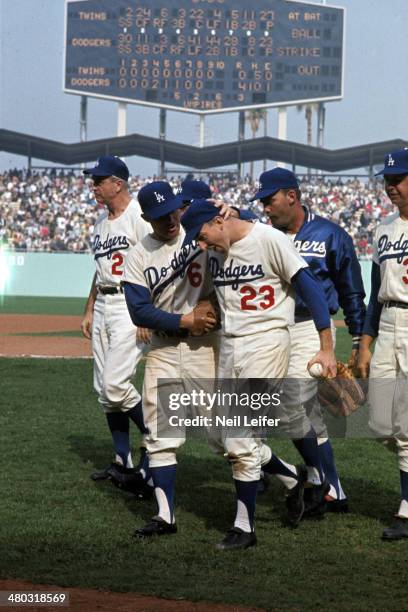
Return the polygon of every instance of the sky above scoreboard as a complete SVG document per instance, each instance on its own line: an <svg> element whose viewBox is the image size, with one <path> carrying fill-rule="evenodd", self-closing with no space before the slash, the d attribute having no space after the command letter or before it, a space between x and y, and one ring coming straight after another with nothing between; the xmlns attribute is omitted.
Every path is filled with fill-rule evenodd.
<svg viewBox="0 0 408 612"><path fill-rule="evenodd" d="M408 9L406 0L340 0L329 4L346 7L345 82L343 101L327 103L325 146L335 148L397 138L408 139L408 122L406 118L406 101L408 97L408 83L404 71L408 58L408 45L405 38L408 27ZM79 141L79 97L63 93L64 1L60 0L0 0L0 127L65 142ZM88 113L88 139L116 136L117 103L89 98ZM167 138L188 144L199 144L198 116L178 112L168 111ZM205 117L206 145L236 140L238 129L238 118L236 112ZM157 137L159 128L158 109L128 104L127 132ZM303 112L291 106L288 110L288 139L306 143L306 125ZM152 175L157 169L157 161L133 158L128 161L133 174ZM23 167L27 159L0 152L0 170L14 166ZM268 134L277 137L277 110L269 109ZM247 125L246 131L249 138L250 131Z"/></svg>

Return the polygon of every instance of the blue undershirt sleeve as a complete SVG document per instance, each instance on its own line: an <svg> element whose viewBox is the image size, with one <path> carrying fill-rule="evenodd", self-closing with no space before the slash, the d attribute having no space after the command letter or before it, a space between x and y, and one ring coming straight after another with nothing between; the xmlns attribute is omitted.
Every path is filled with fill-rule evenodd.
<svg viewBox="0 0 408 612"><path fill-rule="evenodd" d="M383 304L378 301L378 296L381 284L380 266L373 262L371 272L371 290L369 303L367 309L363 330L363 333L375 338L378 335L379 323Z"/></svg>
<svg viewBox="0 0 408 612"><path fill-rule="evenodd" d="M165 331L180 331L180 321L182 315L169 313L157 308L153 306L149 290L145 287L124 281L123 284L124 292L128 309L133 322L136 326Z"/></svg>
<svg viewBox="0 0 408 612"><path fill-rule="evenodd" d="M330 315L326 298L323 289L309 268L302 268L292 277L291 281L298 295L306 305L310 311L317 330L319 331L326 328L329 328L331 324Z"/></svg>

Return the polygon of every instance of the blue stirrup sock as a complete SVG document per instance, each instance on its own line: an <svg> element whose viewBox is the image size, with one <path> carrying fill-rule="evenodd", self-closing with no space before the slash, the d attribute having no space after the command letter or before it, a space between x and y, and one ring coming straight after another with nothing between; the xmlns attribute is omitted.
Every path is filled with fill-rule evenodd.
<svg viewBox="0 0 408 612"><path fill-rule="evenodd" d="M149 433L149 431L146 427L144 423L142 405L142 399L140 402L126 412L129 418L135 423L139 430L142 435Z"/></svg>
<svg viewBox="0 0 408 612"><path fill-rule="evenodd" d="M319 444L318 448L323 472L331 486L331 490L330 494L332 494L332 489L334 489L333 493L335 492L338 500L345 499L346 497L343 490L337 473L333 451L330 440L326 439L322 444Z"/></svg>
<svg viewBox="0 0 408 612"><path fill-rule="evenodd" d="M237 509L234 527L237 527L241 529L245 532L252 532L254 529L254 520L256 504L256 500L258 485L258 481L253 481L245 482L234 479L237 499Z"/></svg>
<svg viewBox="0 0 408 612"><path fill-rule="evenodd" d="M154 483L156 500L158 505L158 516L168 523L175 523L174 512L174 493L176 474L176 470L177 464L172 465L150 468L151 475Z"/></svg>
<svg viewBox="0 0 408 612"><path fill-rule="evenodd" d="M117 463L121 463L124 467L129 468L133 467L130 450L129 433L129 420L127 414L123 412L111 412L106 414L107 422L112 435L113 443L116 455L116 459Z"/></svg>
<svg viewBox="0 0 408 612"><path fill-rule="evenodd" d="M323 480L323 474L317 439L315 431L311 428L304 438L298 439L294 439L293 443L300 454L308 470L308 481L316 485L322 484Z"/></svg>

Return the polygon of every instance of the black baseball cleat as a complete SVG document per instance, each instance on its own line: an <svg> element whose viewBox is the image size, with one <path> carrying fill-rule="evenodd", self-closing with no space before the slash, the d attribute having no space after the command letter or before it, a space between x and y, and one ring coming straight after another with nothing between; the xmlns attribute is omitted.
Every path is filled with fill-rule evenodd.
<svg viewBox="0 0 408 612"><path fill-rule="evenodd" d="M237 527L234 527L229 530L224 538L221 542L216 545L216 550L228 550L245 549L256 545L258 541L254 532L245 532L241 529Z"/></svg>
<svg viewBox="0 0 408 612"><path fill-rule="evenodd" d="M350 512L347 499L334 499L329 495L325 495L326 505L326 512L334 513L345 514Z"/></svg>
<svg viewBox="0 0 408 612"><path fill-rule="evenodd" d="M99 481L106 480L110 478L109 469L110 471L111 467L110 465L109 467L101 470L97 470L93 472L90 476L90 478L94 481Z"/></svg>
<svg viewBox="0 0 408 612"><path fill-rule="evenodd" d="M134 491L133 493L136 497L138 499L142 501L144 500L148 500L152 498L154 494L154 486L151 486L144 482L142 486Z"/></svg>
<svg viewBox="0 0 408 612"><path fill-rule="evenodd" d="M175 523L173 524L168 523L158 516L154 516L151 521L143 527L136 529L133 535L137 538L150 538L156 536L168 535L177 533L177 527Z"/></svg>
<svg viewBox="0 0 408 612"><path fill-rule="evenodd" d="M114 485L120 489L133 493L141 488L144 484L144 480L142 474L134 468L128 468L116 463L112 463L110 468L108 470L109 478Z"/></svg>
<svg viewBox="0 0 408 612"><path fill-rule="evenodd" d="M388 541L401 539L408 538L408 519L406 518L395 517L394 521L388 528L383 531L382 536L382 540Z"/></svg>
<svg viewBox="0 0 408 612"><path fill-rule="evenodd" d="M305 508L304 498L304 489L307 478L307 470L306 466L302 465L297 467L298 479L296 486L288 491L285 501L288 513L287 514L287 519L290 527L296 528L300 522L303 516Z"/></svg>
<svg viewBox="0 0 408 612"><path fill-rule="evenodd" d="M329 482L325 479L322 484L305 488L304 496L305 506L304 517L322 517L327 509L327 505L326 496L329 492L330 488Z"/></svg>

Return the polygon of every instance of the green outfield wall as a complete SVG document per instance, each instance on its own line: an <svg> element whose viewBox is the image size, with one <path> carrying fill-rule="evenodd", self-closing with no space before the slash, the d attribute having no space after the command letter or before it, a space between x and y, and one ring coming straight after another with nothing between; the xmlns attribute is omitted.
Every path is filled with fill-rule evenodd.
<svg viewBox="0 0 408 612"><path fill-rule="evenodd" d="M23 253L0 251L0 291L2 295L13 296L79 297L88 296L94 272L94 263L92 255L88 254L56 253Z"/></svg>
<svg viewBox="0 0 408 612"><path fill-rule="evenodd" d="M86 297L89 293L94 271L94 263L91 254L54 253L21 253L0 251L0 294L11 296L36 296L59 297ZM367 295L369 295L371 262L367 260L361 260L361 266Z"/></svg>

